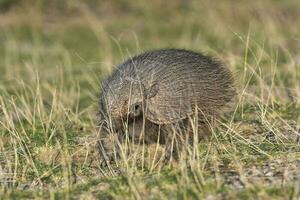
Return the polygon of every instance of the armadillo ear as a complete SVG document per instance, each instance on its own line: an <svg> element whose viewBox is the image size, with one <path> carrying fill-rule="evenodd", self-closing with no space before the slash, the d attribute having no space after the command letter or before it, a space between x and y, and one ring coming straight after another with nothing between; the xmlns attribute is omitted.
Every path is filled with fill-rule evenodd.
<svg viewBox="0 0 300 200"><path fill-rule="evenodd" d="M159 88L159 87L157 83L154 83L151 87L145 90L145 98L148 99L152 98L152 97L156 96L157 92L158 94Z"/></svg>

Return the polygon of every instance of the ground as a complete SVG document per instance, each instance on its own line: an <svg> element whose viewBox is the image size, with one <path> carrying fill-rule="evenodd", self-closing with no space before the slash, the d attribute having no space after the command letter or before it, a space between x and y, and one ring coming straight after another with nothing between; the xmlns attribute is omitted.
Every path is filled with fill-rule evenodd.
<svg viewBox="0 0 300 200"><path fill-rule="evenodd" d="M277 1L273 0L253 1L213 0L215 1L181 0L167 1L158 0L150 1L129 1L121 0L87 1L1 0L0 5L0 172L0 199L9 199L163 199L300 199L300 25L300 2L296 0ZM212 137L207 141L203 141L184 159L165 166L161 165L158 160L162 147L154 145L142 147L129 146L131 153L116 164L109 167L100 167L98 157L93 146L97 132L96 125L97 104L101 88L100 81L109 74L116 64L135 54L150 49L169 47L184 48L204 53L216 57L227 65L234 74L238 95L232 107L214 129Z"/></svg>

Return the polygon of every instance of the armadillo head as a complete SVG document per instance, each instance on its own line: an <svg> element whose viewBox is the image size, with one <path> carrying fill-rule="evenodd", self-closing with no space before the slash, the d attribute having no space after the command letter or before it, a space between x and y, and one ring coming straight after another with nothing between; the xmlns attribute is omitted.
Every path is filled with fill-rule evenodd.
<svg viewBox="0 0 300 200"><path fill-rule="evenodd" d="M139 119L145 117L147 100L155 96L158 91L158 85L150 81L141 80L136 70L136 65L130 62L119 66L114 71L102 84L102 94L100 98L100 113L101 118L105 119L107 125L114 133L116 129L123 129L125 123L133 119Z"/></svg>
<svg viewBox="0 0 300 200"><path fill-rule="evenodd" d="M115 85L111 85L109 91L106 93L107 105L109 113L113 118L123 118L128 116L131 117L136 116L142 112L142 106L144 98L144 92L143 85L138 82L137 82L125 80Z"/></svg>
<svg viewBox="0 0 300 200"><path fill-rule="evenodd" d="M107 81L103 83L103 87L102 94L100 98L100 117L106 121L107 127L114 132L118 129L122 128L127 121L133 118L142 117L144 108L144 90L143 86L140 82L132 80L120 79L117 81L115 80L111 81Z"/></svg>

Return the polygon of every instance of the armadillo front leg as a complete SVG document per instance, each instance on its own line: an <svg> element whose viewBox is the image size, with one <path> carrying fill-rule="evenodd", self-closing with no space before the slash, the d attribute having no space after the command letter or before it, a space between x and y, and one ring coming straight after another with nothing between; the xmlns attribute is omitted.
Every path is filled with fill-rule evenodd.
<svg viewBox="0 0 300 200"><path fill-rule="evenodd" d="M163 125L161 129L162 133L163 137L164 135L165 147L164 162L168 163L169 162L173 160L178 160L179 158L180 153L181 153L185 146L187 137L187 130L179 125L179 123L174 123L176 124Z"/></svg>

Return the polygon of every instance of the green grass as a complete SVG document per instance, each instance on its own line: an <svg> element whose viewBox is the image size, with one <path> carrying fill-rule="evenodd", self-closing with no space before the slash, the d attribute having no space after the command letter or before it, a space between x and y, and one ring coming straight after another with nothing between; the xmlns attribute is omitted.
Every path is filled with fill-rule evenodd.
<svg viewBox="0 0 300 200"><path fill-rule="evenodd" d="M134 2L121 0L107 1L88 1L84 4L79 1L41 1L35 0L30 3L23 1L0 1L1 10L0 19L0 199L62 199L215 199L300 199L300 141L300 59L299 55L300 35L300 3L296 0L277 1L273 0L255 1L234 1L230 0L202 1L140 1ZM200 143L195 150L195 154L165 167L156 162L153 150L161 148L151 146L143 148L130 147L133 153L110 168L99 167L98 155L93 148L97 132L96 125L96 117L101 80L109 74L115 65L121 62L131 55L150 49L168 47L184 48L206 53L220 59L234 72L238 94L233 110L217 126L211 139Z"/></svg>

